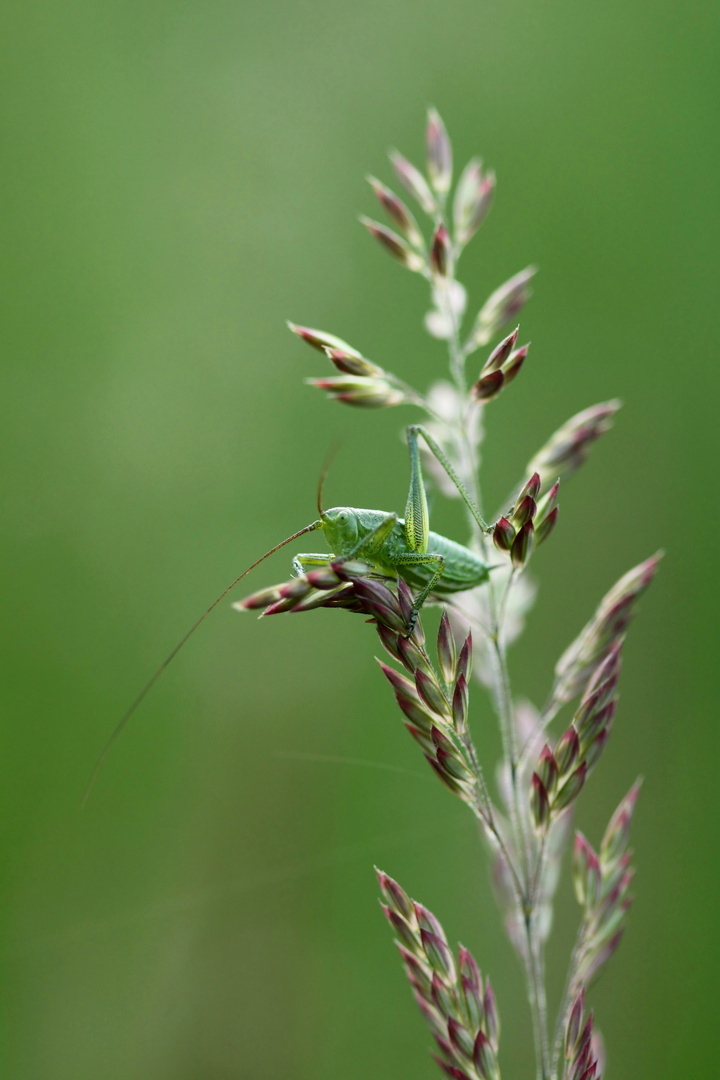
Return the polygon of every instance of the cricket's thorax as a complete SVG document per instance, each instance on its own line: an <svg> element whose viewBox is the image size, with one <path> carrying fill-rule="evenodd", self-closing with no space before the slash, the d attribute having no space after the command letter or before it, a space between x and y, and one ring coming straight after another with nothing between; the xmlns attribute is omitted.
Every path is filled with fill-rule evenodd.
<svg viewBox="0 0 720 1080"><path fill-rule="evenodd" d="M329 547L337 555L347 555L354 551L359 558L366 558L375 563L378 569L394 576L399 573L411 587L420 588L432 578L437 564L398 565L398 558L415 554L406 537L403 519L397 519L389 536L379 545L372 543L371 534L389 517L388 512L344 507L340 507L326 512L323 518L323 527ZM488 568L479 556L468 548L430 530L425 555L442 555L445 561L443 574L434 590L438 594L458 592L477 586L488 579Z"/></svg>

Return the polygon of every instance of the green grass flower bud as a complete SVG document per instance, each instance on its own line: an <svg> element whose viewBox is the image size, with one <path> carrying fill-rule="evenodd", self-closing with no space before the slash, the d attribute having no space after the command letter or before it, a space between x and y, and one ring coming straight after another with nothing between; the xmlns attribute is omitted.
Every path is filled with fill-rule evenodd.
<svg viewBox="0 0 720 1080"><path fill-rule="evenodd" d="M408 269L414 272L420 272L425 269L425 258L412 249L399 235L386 227L362 215L359 220L373 237L399 262Z"/></svg>
<svg viewBox="0 0 720 1080"><path fill-rule="evenodd" d="M389 152L390 160L397 177L402 186L408 191L428 215L434 215L437 209L436 200L426 180L420 171L410 162L395 150Z"/></svg>
<svg viewBox="0 0 720 1080"><path fill-rule="evenodd" d="M496 183L494 172L483 176L480 159L473 158L466 166L458 182L453 204L453 222L456 241L465 246L482 224L490 209Z"/></svg>
<svg viewBox="0 0 720 1080"><path fill-rule="evenodd" d="M492 294L483 306L478 315L465 350L469 352L490 342L501 329L516 317L530 296L529 283L536 272L536 267L530 266L512 277Z"/></svg>
<svg viewBox="0 0 720 1080"><path fill-rule="evenodd" d="M451 144L442 120L435 108L430 108L428 114L426 133L426 148L428 173L432 187L439 194L444 195L449 191L452 180L452 151Z"/></svg>
<svg viewBox="0 0 720 1080"><path fill-rule="evenodd" d="M422 249L424 245L423 237L413 215L404 203L387 187L374 177L368 176L367 178L378 200L394 223L398 227L405 238L413 247Z"/></svg>
<svg viewBox="0 0 720 1080"><path fill-rule="evenodd" d="M339 350L360 359L362 355L352 348L349 344L333 334L294 324L288 320L287 324L290 330L303 340L320 351L324 351L329 348Z"/></svg>

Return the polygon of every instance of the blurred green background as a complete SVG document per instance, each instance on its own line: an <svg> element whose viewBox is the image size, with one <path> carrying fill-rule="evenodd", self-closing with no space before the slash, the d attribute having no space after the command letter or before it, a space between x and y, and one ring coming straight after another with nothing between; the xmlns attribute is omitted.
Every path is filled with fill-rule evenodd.
<svg viewBox="0 0 720 1080"><path fill-rule="evenodd" d="M317 471L335 436L345 437L327 484L327 501L402 510L409 467L398 433L412 411L359 413L328 403L301 378L328 373L324 361L289 336L284 318L328 328L422 387L446 371L443 346L424 335L425 286L384 256L355 221L358 211L376 213L364 174L392 177L383 152L391 144L419 160L426 105L438 105L461 163L476 152L499 173L497 201L463 268L474 310L504 279L534 260L541 269L521 330L534 344L523 375L490 411L485 480L490 502L504 494L538 445L574 411L616 395L626 402L615 428L564 492L561 526L532 566L542 588L525 637L511 657L517 688L540 702L556 659L618 575L663 545L669 554L629 636L620 709L610 746L580 805L579 824L594 842L638 771L646 777L634 833L638 896L624 945L591 997L617 1080L710 1075L716 1066L717 866L716 544L718 207L717 94L718 8L704 3L424 0L228 3L224 0L9 2L0 10L1 145L3 693L1 1075L14 1080L252 1080L435 1077L428 1042L376 903L375 861L432 909L493 976L503 1023L502 1072L508 1078L533 1075L530 1029L520 972L501 933L472 819L426 772L373 663L377 642L362 622L332 611L258 622L223 605L178 659L116 747L84 813L77 802L101 745L127 703L190 622L247 562L313 517ZM556 1001L577 912L566 880L551 944L550 993ZM486 761L498 752L494 721L479 688L473 696L474 730ZM286 577L291 555L285 551L253 576L246 592ZM409 773L293 759L300 753L374 760ZM441 532L461 529L458 508L436 500L433 523Z"/></svg>

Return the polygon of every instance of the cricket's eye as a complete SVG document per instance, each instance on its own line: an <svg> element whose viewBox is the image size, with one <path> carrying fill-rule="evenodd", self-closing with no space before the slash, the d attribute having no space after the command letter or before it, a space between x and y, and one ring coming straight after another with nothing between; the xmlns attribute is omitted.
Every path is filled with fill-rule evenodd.
<svg viewBox="0 0 720 1080"><path fill-rule="evenodd" d="M343 524L347 523L349 519L349 515L347 511L341 511L338 515L338 521Z"/></svg>

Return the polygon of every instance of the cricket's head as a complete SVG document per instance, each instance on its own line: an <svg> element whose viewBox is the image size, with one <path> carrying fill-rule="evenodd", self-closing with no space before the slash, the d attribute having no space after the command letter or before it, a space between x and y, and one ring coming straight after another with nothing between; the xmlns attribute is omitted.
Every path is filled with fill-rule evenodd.
<svg viewBox="0 0 720 1080"><path fill-rule="evenodd" d="M356 511L347 507L336 507L322 512L322 525L330 550L338 554L343 554L351 549L356 545L359 538L359 523Z"/></svg>

